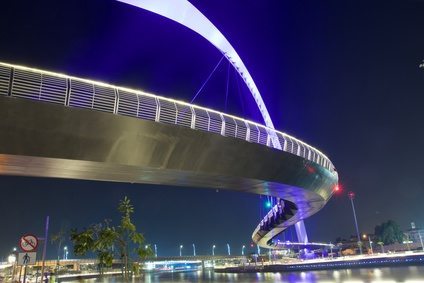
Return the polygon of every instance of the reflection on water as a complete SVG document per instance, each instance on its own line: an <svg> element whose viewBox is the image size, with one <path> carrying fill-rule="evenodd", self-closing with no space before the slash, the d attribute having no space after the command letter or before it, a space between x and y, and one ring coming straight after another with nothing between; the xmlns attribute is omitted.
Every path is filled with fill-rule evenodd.
<svg viewBox="0 0 424 283"><path fill-rule="evenodd" d="M287 273L237 273L232 274L224 273L215 273L211 271L199 272L161 273L155 273L147 274L142 278L133 279L132 283L141 282L151 283L160 282L221 282L276 282L299 283L394 283L400 282L405 283L424 283L424 266L413 266L409 267L387 268L365 269L350 269L322 271L299 272ZM91 283L118 283L125 282L119 277L106 277L108 278L70 281L74 283L78 282Z"/></svg>

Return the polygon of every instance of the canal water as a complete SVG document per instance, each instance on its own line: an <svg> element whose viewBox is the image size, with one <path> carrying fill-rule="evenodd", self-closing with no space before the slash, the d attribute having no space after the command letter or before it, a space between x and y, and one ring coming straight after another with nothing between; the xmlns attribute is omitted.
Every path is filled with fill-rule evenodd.
<svg viewBox="0 0 424 283"><path fill-rule="evenodd" d="M349 269L321 271L298 272L288 273L240 273L236 274L220 273L215 273L211 271L199 272L150 273L141 278L132 279L132 283L141 282L153 283L158 282L164 283L167 282L178 282L182 283L191 282L232 282L236 283L243 282L276 282L299 283L395 283L399 282L408 283L424 283L424 266L412 266L408 267L374 268L370 269ZM70 283L125 283L120 277L107 277L105 278L92 279L73 281L66 281Z"/></svg>

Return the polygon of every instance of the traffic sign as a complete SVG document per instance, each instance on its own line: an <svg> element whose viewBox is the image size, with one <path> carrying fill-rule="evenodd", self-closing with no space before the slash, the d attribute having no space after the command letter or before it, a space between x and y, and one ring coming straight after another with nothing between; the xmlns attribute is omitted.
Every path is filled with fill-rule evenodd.
<svg viewBox="0 0 424 283"><path fill-rule="evenodd" d="M22 236L20 240L19 245L23 252L31 252L36 250L38 245L38 240L36 236L29 234Z"/></svg>
<svg viewBox="0 0 424 283"><path fill-rule="evenodd" d="M18 254L18 262L17 260L18 265L24 265L22 266L29 265L34 265L36 261L36 252L24 252Z"/></svg>

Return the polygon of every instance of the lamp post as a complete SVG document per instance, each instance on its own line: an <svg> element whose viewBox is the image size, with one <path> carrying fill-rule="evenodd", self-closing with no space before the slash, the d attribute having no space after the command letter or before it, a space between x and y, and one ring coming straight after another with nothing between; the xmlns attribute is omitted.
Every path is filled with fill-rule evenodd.
<svg viewBox="0 0 424 283"><path fill-rule="evenodd" d="M230 246L227 242L227 250L229 257L231 255L231 251Z"/></svg>
<svg viewBox="0 0 424 283"><path fill-rule="evenodd" d="M369 235L364 234L363 237L364 239L368 238L370 248L371 254L373 254L373 250L372 245L373 242L371 240Z"/></svg>
<svg viewBox="0 0 424 283"><path fill-rule="evenodd" d="M154 254L156 258L157 256L157 246L158 245L154 244Z"/></svg>
<svg viewBox="0 0 424 283"><path fill-rule="evenodd" d="M359 250L361 255L363 254L362 248L362 244L359 232L358 225L355 208L354 203L355 193L351 191L351 192L348 193L348 196L351 202L352 208L355 224L356 231L357 235L358 243Z"/></svg>
<svg viewBox="0 0 424 283"><path fill-rule="evenodd" d="M68 258L68 248L66 245L64 248L63 260L67 260Z"/></svg>
<svg viewBox="0 0 424 283"><path fill-rule="evenodd" d="M196 256L196 252L195 245L194 243L192 244L193 250L193 256Z"/></svg>
<svg viewBox="0 0 424 283"><path fill-rule="evenodd" d="M244 256L245 245L243 245L242 248L242 256Z"/></svg>
<svg viewBox="0 0 424 283"><path fill-rule="evenodd" d="M179 255L181 258L182 254L183 245L180 245L179 248Z"/></svg>
<svg viewBox="0 0 424 283"><path fill-rule="evenodd" d="M216 245L213 245L212 248L212 256L216 255L215 254L214 249L215 251Z"/></svg>

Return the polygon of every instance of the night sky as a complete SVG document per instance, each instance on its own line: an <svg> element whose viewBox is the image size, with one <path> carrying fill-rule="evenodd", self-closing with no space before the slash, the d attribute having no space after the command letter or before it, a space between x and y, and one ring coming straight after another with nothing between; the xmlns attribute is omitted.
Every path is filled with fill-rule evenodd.
<svg viewBox="0 0 424 283"><path fill-rule="evenodd" d="M355 190L359 225L363 232L373 231L375 225L392 218L406 230L412 220L423 228L424 173L424 149L424 70L417 67L424 58L424 1L415 0L335 1L271 0L260 1L239 0L192 1L226 36L241 56L262 94L277 128L295 136L320 149L329 156L338 170L344 192L332 198L323 210L306 220L310 241L333 241L336 237L354 234L353 219L346 192ZM25 65L135 88L169 97L190 101L223 55L200 36L176 23L146 11L111 0L35 1L8 0L0 3L0 61ZM195 242L198 254L210 254L212 245L217 244L216 254L225 254L229 242L234 253L240 253L242 244L250 245L252 233L264 211L264 199L257 195L197 188L179 188L134 184L2 176L0 180L1 195L0 200L0 258L6 256L22 234L29 232L42 236L44 217L51 215L51 232L64 228L81 228L108 218L120 221L115 209L119 200L128 194L135 206L135 222L150 243L157 243L159 255L177 255L179 245L184 244L183 254L191 254L191 244ZM260 115L241 80L224 59L197 99L196 103L261 122ZM284 237L291 239L294 232L291 228ZM229 81L229 95L226 103L227 77ZM49 246L49 256L53 258L55 251Z"/></svg>

